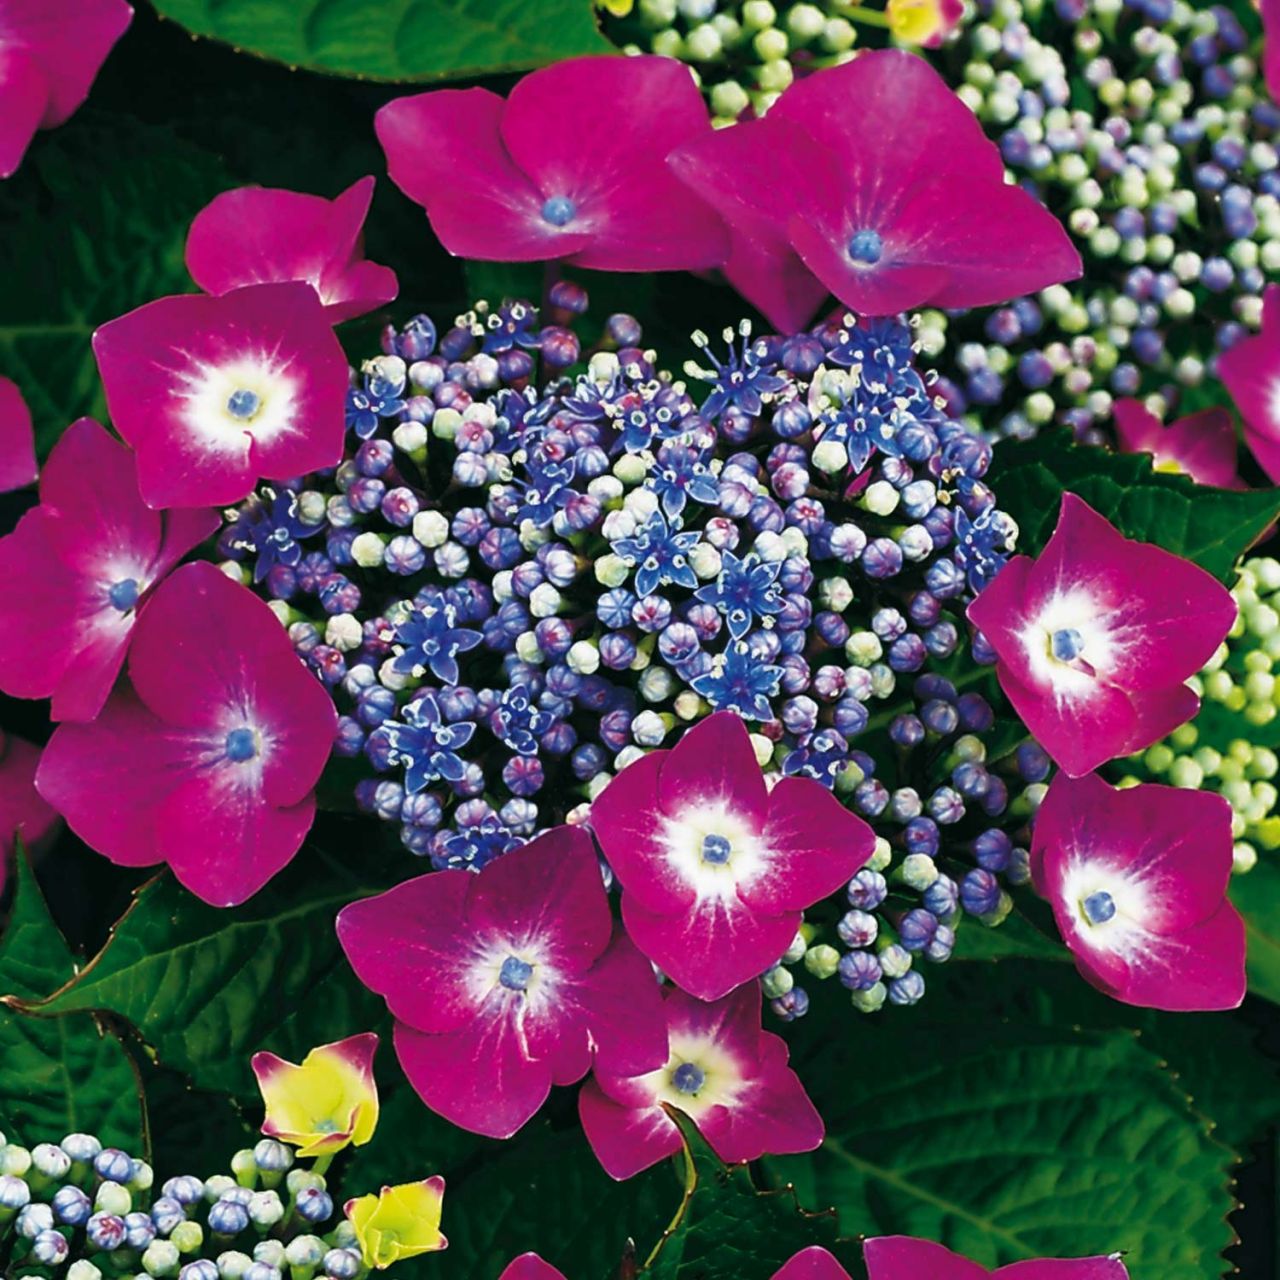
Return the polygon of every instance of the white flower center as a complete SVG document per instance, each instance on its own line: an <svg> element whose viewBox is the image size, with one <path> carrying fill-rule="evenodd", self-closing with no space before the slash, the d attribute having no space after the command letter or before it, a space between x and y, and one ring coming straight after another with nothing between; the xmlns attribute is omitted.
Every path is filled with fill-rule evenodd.
<svg viewBox="0 0 1280 1280"><path fill-rule="evenodd" d="M186 384L182 414L187 426L213 450L242 448L245 433L262 442L296 430L298 381L287 373L288 365L264 355L243 357L218 365L195 361L191 371L183 379Z"/></svg>
<svg viewBox="0 0 1280 1280"><path fill-rule="evenodd" d="M722 798L703 799L682 809L677 816L665 819L659 838L666 857L684 881L692 886L700 898L734 898L737 885L758 875L766 867L768 850L754 826Z"/></svg>

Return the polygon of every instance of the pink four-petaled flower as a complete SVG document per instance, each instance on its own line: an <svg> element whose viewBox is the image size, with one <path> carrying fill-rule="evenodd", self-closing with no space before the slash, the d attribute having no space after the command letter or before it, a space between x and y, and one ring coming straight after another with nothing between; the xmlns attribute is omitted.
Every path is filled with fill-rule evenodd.
<svg viewBox="0 0 1280 1280"><path fill-rule="evenodd" d="M215 511L194 509L160 513L146 506L139 493L134 454L91 419L81 419L68 428L51 452L40 479L40 504L24 515L13 533L0 540L0 575L12 591L11 601L0 614L0 688L12 695L29 698L51 697L54 720L89 720L100 711L123 664L129 640L150 592L189 550L216 530L219 520Z"/></svg>
<svg viewBox="0 0 1280 1280"><path fill-rule="evenodd" d="M680 1131L662 1104L670 1104L689 1115L713 1149L725 1162L743 1162L769 1154L789 1154L816 1149L824 1135L824 1125L795 1073L789 1069L786 1042L761 1028L761 993L754 981L713 1003L702 1002L671 986L664 990L669 1050L665 1064L641 1076L621 1075L598 1066L578 1098L585 1135L607 1173L622 1181L680 1149Z"/></svg>
<svg viewBox="0 0 1280 1280"><path fill-rule="evenodd" d="M1246 440L1259 463L1271 479L1280 481L1280 285L1270 285L1264 295L1261 333L1242 340L1218 356L1218 373L1243 417ZM1273 55L1280 60L1280 30L1269 43L1269 48L1277 50Z"/></svg>
<svg viewBox="0 0 1280 1280"><path fill-rule="evenodd" d="M34 438L31 415L17 386L8 379L0 377L0 493L25 487L36 479L37 473Z"/></svg>
<svg viewBox="0 0 1280 1280"><path fill-rule="evenodd" d="M1245 996L1245 933L1242 919L1225 898L1232 867L1231 809L1225 798L1209 792L1150 785L1115 790L1093 774L1075 780L1060 774L1053 782L1034 820L1031 866L1036 889L1051 902L1060 931L1084 977L1100 989L1125 1003L1172 1010L1234 1009Z"/></svg>
<svg viewBox="0 0 1280 1280"><path fill-rule="evenodd" d="M1280 104L1280 0L1261 0L1260 6L1264 32L1263 63L1264 77L1269 91L1274 101Z"/></svg>
<svg viewBox="0 0 1280 1280"><path fill-rule="evenodd" d="M294 857L314 817L314 791L336 731L337 717L330 696L299 660L278 620L264 602L205 562L180 567L157 588L134 629L128 664L129 686L112 694L96 721L59 725L45 751L36 781L40 791L85 842L121 866L145 866L166 861L184 886L213 906L237 905L254 893Z"/></svg>
<svg viewBox="0 0 1280 1280"><path fill-rule="evenodd" d="M625 768L592 803L590 821L605 855L623 887L622 912L626 928L638 947L685 991L707 1001L720 998L776 962L794 938L803 910L836 890L854 875L874 850L874 832L817 782L804 778L783 778L770 789L762 775L744 722L732 712L718 712L688 731L673 750L653 751Z"/></svg>
<svg viewBox="0 0 1280 1280"><path fill-rule="evenodd" d="M15 172L36 131L61 125L80 107L109 52L129 24L133 10L121 0L0 0L0 179Z"/></svg>
<svg viewBox="0 0 1280 1280"><path fill-rule="evenodd" d="M348 366L319 296L309 284L289 282L247 286L218 297L192 295L161 298L100 327L92 342L113 424L136 452L140 492L147 504L156 508L224 505L246 498L260 479L282 479L338 464L343 452Z"/></svg>
<svg viewBox="0 0 1280 1280"><path fill-rule="evenodd" d="M396 1020L395 1047L404 1071L429 1107L461 1127L496 1138L515 1133L543 1104L552 1086L580 1081L594 1063L611 1072L637 1074L657 1068L667 1057L662 1000L652 969L612 920L598 861L589 836L580 828L558 827L487 865L480 873L447 870L422 876L345 908L338 917L338 937L359 978L384 997Z"/></svg>
<svg viewBox="0 0 1280 1280"><path fill-rule="evenodd" d="M186 245L186 263L193 280L208 293L220 295L245 285L297 281L312 285L331 321L337 323L372 311L396 298L399 286L393 270L362 258L362 229L373 195L375 180L366 176L332 200L287 190L252 187L239 188L221 193L193 219Z"/></svg>
<svg viewBox="0 0 1280 1280"><path fill-rule="evenodd" d="M668 172L664 160L675 147L711 132L709 117L688 67L674 60L653 56L573 58L526 75L505 99L487 89L438 90L393 101L379 112L375 124L393 182L426 210L437 237L456 256L503 261L566 260L580 266L605 270L638 271L710 268L724 262L728 241L719 217Z"/></svg>
<svg viewBox="0 0 1280 1280"><path fill-rule="evenodd" d="M1006 183L1000 154L966 106L925 61L904 51L881 49L796 81L760 120L743 122L685 144L669 160L677 174L723 215L734 234L726 274L735 287L786 333L806 324L829 291L859 314L888 314L925 305L953 308L998 302L1079 276L1082 262L1061 224L1027 192Z"/></svg>
<svg viewBox="0 0 1280 1280"><path fill-rule="evenodd" d="M966 615L996 650L998 681L1033 736L1070 776L1079 776L1114 758L1143 749L1195 715L1199 700L1184 682L1208 661L1234 622L1236 607L1228 590L1193 563L1157 547L1127 539L1077 495L1065 493L1056 529L1039 558L1014 557L970 605Z"/></svg>
<svg viewBox="0 0 1280 1280"><path fill-rule="evenodd" d="M1122 453L1150 453L1155 470L1187 474L1198 483L1223 488L1241 488L1236 468L1237 440L1231 413L1220 407L1212 407L1187 416L1166 425L1138 399L1123 399L1116 402L1113 410L1117 437Z"/></svg>

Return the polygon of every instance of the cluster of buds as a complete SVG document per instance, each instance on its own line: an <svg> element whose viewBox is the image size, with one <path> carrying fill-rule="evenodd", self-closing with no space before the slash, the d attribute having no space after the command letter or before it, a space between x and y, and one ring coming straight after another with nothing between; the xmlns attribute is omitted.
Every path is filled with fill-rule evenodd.
<svg viewBox="0 0 1280 1280"><path fill-rule="evenodd" d="M1068 226L1086 262L1082 279L996 309L949 318L937 313L924 317L925 349L937 358L953 412L982 411L987 427L1021 437L1054 420L1066 422L1084 439L1098 438L1116 397L1156 395L1165 411L1212 373L1214 357L1260 325L1262 288L1280 269L1280 156L1275 145L1280 109L1268 99L1258 64L1260 46L1227 6L1197 7L1179 0L1139 5L1112 0L980 0L977 17L941 55L951 81L997 143L1012 177L1027 186Z"/></svg>
<svg viewBox="0 0 1280 1280"><path fill-rule="evenodd" d="M379 1109L370 1069L377 1037L366 1034L316 1049L297 1067L265 1053L253 1060L268 1108L263 1140L232 1155L229 1172L203 1177L177 1173L158 1185L151 1165L84 1132L27 1148L0 1135L0 1248L8 1258L8 1277L65 1275L66 1280L92 1280L131 1276L138 1280L304 1280L357 1280L398 1260L446 1247L439 1228L443 1181L437 1177L348 1201L339 1216L324 1175L334 1154L348 1144L369 1141ZM297 1163L297 1154L317 1157L309 1168Z"/></svg>
<svg viewBox="0 0 1280 1280"><path fill-rule="evenodd" d="M1233 809L1234 868L1237 873L1250 871L1259 857L1280 848L1280 817L1275 816L1279 794L1274 780L1280 770L1275 729L1280 697L1280 560L1261 556L1245 562L1232 593L1239 611L1230 635L1191 685L1204 701L1199 716L1127 763L1133 781L1150 778L1190 789L1211 788L1226 797Z"/></svg>

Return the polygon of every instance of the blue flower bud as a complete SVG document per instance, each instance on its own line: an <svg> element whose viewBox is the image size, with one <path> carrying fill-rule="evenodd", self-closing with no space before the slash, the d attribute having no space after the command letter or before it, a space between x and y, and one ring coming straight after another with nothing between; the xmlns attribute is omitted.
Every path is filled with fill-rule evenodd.
<svg viewBox="0 0 1280 1280"><path fill-rule="evenodd" d="M49 1229L36 1236L32 1245L32 1258L41 1265L48 1267L59 1267L66 1261L70 1252L70 1245L66 1237L59 1231Z"/></svg>
<svg viewBox="0 0 1280 1280"><path fill-rule="evenodd" d="M94 1158L93 1165L96 1173L105 1180L120 1183L126 1183L130 1180L133 1170L132 1158L126 1153L116 1148L105 1148Z"/></svg>
<svg viewBox="0 0 1280 1280"><path fill-rule="evenodd" d="M100 1212L92 1214L85 1226L87 1239L94 1247L108 1251L113 1251L125 1243L127 1232L126 1225L122 1217L109 1213Z"/></svg>
<svg viewBox="0 0 1280 1280"><path fill-rule="evenodd" d="M13 1210L21 1209L28 1204L31 1198L30 1188L25 1180L14 1175L0 1175L0 1209Z"/></svg>

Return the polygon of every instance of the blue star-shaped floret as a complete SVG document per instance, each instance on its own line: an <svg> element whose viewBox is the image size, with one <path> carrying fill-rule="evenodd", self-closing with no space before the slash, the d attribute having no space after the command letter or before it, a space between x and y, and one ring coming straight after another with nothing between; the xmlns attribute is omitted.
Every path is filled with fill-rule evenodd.
<svg viewBox="0 0 1280 1280"><path fill-rule="evenodd" d="M669 524L661 510L655 510L633 537L619 539L613 543L613 551L628 564L636 568L635 580L637 593L642 597L652 594L659 585L673 584L692 589L697 586L697 578L687 558L700 537L696 531L678 532L682 524L677 518Z"/></svg>
<svg viewBox="0 0 1280 1280"><path fill-rule="evenodd" d="M535 755L538 750L538 739L555 725L555 716L539 707L534 700L530 691L525 685L517 685L504 691L498 705L491 714L490 727L495 735L511 749L521 755Z"/></svg>
<svg viewBox="0 0 1280 1280"><path fill-rule="evenodd" d="M755 619L778 614L783 608L782 592L777 583L781 561L764 561L753 552L739 559L732 551L723 551L721 558L721 571L714 582L702 587L695 593L698 599L711 604L725 616L732 640L740 640L748 633Z"/></svg>
<svg viewBox="0 0 1280 1280"><path fill-rule="evenodd" d="M538 310L526 301L505 301L497 312L490 314L484 322L484 336L481 349L487 354L499 354L510 350L515 346L532 350L539 349L542 338L533 330L538 320Z"/></svg>
<svg viewBox="0 0 1280 1280"><path fill-rule="evenodd" d="M715 505L719 500L719 483L699 451L691 445L675 439L663 444L657 453L657 464L646 479L646 485L659 495L664 510L669 517L674 518L680 515L689 499L708 505Z"/></svg>
<svg viewBox="0 0 1280 1280"><path fill-rule="evenodd" d="M441 853L433 855L432 862L436 869L480 870L491 861L523 843L494 814L478 822L460 828L444 840Z"/></svg>
<svg viewBox="0 0 1280 1280"><path fill-rule="evenodd" d="M982 590L996 575L1008 559L1007 542L1008 528L1006 518L993 507L986 508L976 519L971 519L961 507L957 507L955 513L953 555L955 562L965 573L970 589L976 593Z"/></svg>
<svg viewBox="0 0 1280 1280"><path fill-rule="evenodd" d="M760 662L751 655L749 646L741 641L731 643L725 654L718 658L711 671L692 679L692 688L719 710L732 710L745 720L766 722L774 718L770 699L778 694L782 673L781 667Z"/></svg>
<svg viewBox="0 0 1280 1280"><path fill-rule="evenodd" d="M617 406L613 424L618 433L618 443L624 452L638 453L648 449L657 441L668 440L683 433L685 414L680 411L680 406L669 403L669 397L660 394L650 395L636 391L624 396Z"/></svg>
<svg viewBox="0 0 1280 1280"><path fill-rule="evenodd" d="M361 439L367 439L376 432L381 419L398 416L405 407L403 396L406 381L402 378L391 380L376 373L365 376L362 388L348 389L346 401L346 426Z"/></svg>
<svg viewBox="0 0 1280 1280"><path fill-rule="evenodd" d="M455 626L457 615L453 604L423 604L395 627L394 636L396 643L405 646L394 662L394 669L401 674L417 675L429 669L436 679L450 685L456 684L459 678L457 654L474 648L482 642L481 632Z"/></svg>
<svg viewBox="0 0 1280 1280"><path fill-rule="evenodd" d="M811 777L830 789L834 788L836 779L848 761L850 748L844 736L834 729L822 728L805 735L801 740L799 746L788 754L783 763L782 770L785 775Z"/></svg>
<svg viewBox="0 0 1280 1280"><path fill-rule="evenodd" d="M550 525L557 510L574 495L571 486L576 470L576 461L573 457L562 460L538 458L535 454L527 465L527 479L518 490L517 521L529 520L539 527Z"/></svg>
<svg viewBox="0 0 1280 1280"><path fill-rule="evenodd" d="M405 789L410 794L416 794L434 781L457 781L464 776L466 765L458 753L470 740L475 730L475 724L469 721L445 722L439 704L432 693L428 692L404 707L402 721L386 720L381 727L389 746L388 763L405 767Z"/></svg>
<svg viewBox="0 0 1280 1280"><path fill-rule="evenodd" d="M788 378L778 372L779 366L770 356L768 346L761 340L750 342L750 326L745 321L740 330L742 339L740 352L733 347L734 333L732 329L725 329L724 338L729 345L726 359L722 360L711 351L709 341L704 333L694 333L693 340L713 366L710 370L701 368L692 362L686 365L686 371L711 385L712 389L702 405L702 415L714 422L729 408L734 408L754 418L763 411L764 402L789 386Z"/></svg>
<svg viewBox="0 0 1280 1280"><path fill-rule="evenodd" d="M294 568L299 562L303 553L298 541L320 532L323 525L305 523L299 515L297 494L287 488L278 492L270 488L263 488L261 495L250 499L242 509L235 526L236 536L233 544L236 548L257 552L253 581L260 583L276 565Z"/></svg>

